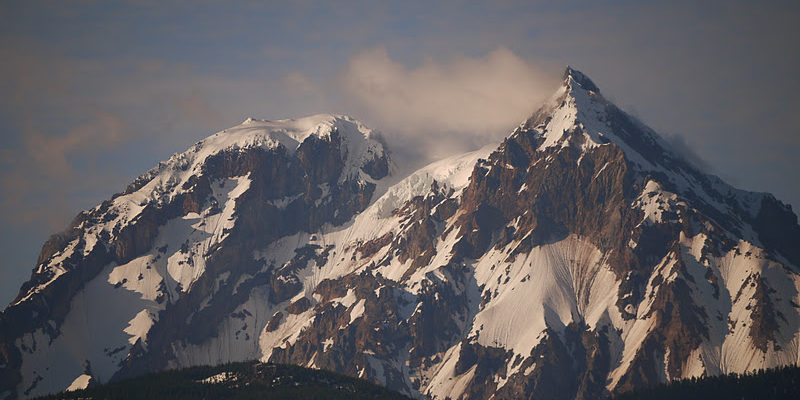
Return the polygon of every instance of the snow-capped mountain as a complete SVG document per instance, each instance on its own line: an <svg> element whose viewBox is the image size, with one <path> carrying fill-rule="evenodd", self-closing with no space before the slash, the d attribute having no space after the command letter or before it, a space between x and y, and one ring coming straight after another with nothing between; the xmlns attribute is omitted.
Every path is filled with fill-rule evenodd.
<svg viewBox="0 0 800 400"><path fill-rule="evenodd" d="M553 98L498 145L436 162L405 177L394 175L388 151L381 137L350 117L326 115L283 121L250 120L206 139L141 176L122 193L77 217L69 228L46 242L30 280L0 317L0 398L23 398L57 391L89 381L105 382L159 369L255 359L328 369L371 380L418 398L594 398L673 378L745 371L800 362L800 227L792 210L768 194L740 191L690 165L649 128L608 102L587 76L569 68Z"/></svg>

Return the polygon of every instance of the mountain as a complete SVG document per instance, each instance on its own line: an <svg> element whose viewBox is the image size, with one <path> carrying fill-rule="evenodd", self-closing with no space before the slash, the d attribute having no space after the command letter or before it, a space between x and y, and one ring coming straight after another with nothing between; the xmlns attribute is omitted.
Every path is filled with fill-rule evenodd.
<svg viewBox="0 0 800 400"><path fill-rule="evenodd" d="M372 399L390 399L401 400L409 398L366 381L329 372L291 365L271 364L251 362L225 364L218 366L202 366L151 373L123 381L41 397L42 400L53 399L61 400L94 398L112 400L133 399L168 400L191 399L269 399L273 400L284 399L294 400L301 399L339 399L343 400Z"/></svg>
<svg viewBox="0 0 800 400"><path fill-rule="evenodd" d="M254 359L324 369L364 378L413 397L579 399L598 398L678 378L733 373L800 362L800 227L793 211L770 194L740 191L688 163L652 130L606 100L588 76L567 67L562 84L550 100L510 134L501 144L437 162L401 177L381 136L349 117L328 115L281 121L252 121L213 135L141 176L122 193L78 216L69 228L46 242L31 278L0 317L0 394L21 398L55 392L86 381L112 382L158 370Z"/></svg>

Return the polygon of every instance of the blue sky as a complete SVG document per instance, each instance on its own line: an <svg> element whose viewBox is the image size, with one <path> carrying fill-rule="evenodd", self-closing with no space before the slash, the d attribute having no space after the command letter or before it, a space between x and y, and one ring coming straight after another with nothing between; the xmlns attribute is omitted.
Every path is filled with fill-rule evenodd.
<svg viewBox="0 0 800 400"><path fill-rule="evenodd" d="M0 202L0 302L10 301L32 268L42 243L50 234L63 229L79 210L92 207L162 160L214 132L239 123L248 116L275 119L325 112L348 113L387 133L398 147L416 153L420 160L498 140L548 93L564 66L570 64L590 75L607 97L677 143L686 146L711 171L743 189L773 192L781 200L800 208L800 172L796 160L800 139L797 121L800 60L800 31L795 26L800 14L798 2L645 2L639 1L589 2L363 2L112 2L92 1L70 2L8 1L0 5ZM374 91L375 84L390 95Z"/></svg>

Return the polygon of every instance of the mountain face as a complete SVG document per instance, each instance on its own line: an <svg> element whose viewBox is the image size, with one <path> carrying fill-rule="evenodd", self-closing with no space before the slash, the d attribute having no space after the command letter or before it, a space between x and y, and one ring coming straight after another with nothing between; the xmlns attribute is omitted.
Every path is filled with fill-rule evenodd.
<svg viewBox="0 0 800 400"><path fill-rule="evenodd" d="M592 399L677 378L739 372L800 362L800 227L792 210L768 194L740 191L690 165L650 129L606 100L587 76L568 67L561 88L498 146L439 161L404 177L394 176L389 154L380 136L349 117L324 115L275 122L251 120L210 137L147 172L114 198L78 215L69 228L46 242L31 278L0 317L0 398L22 398L59 391L84 381L114 381L161 369L255 359L325 369L365 378L414 397Z"/></svg>

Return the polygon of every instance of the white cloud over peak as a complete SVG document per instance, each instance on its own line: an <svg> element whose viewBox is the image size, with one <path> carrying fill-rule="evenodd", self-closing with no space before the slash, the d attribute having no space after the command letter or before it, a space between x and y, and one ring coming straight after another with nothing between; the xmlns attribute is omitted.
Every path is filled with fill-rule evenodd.
<svg viewBox="0 0 800 400"><path fill-rule="evenodd" d="M385 48L380 47L358 53L350 59L340 81L344 93L367 117L380 125L381 129L394 131L412 140L436 136L436 147L432 151L441 153L444 148L452 148L454 140L441 140L447 137L474 145L496 140L532 113L535 109L555 88L558 82L556 74L546 72L540 67L519 57L507 48L500 47L481 57L460 57L442 61L428 60L417 66L408 66L392 59Z"/></svg>

